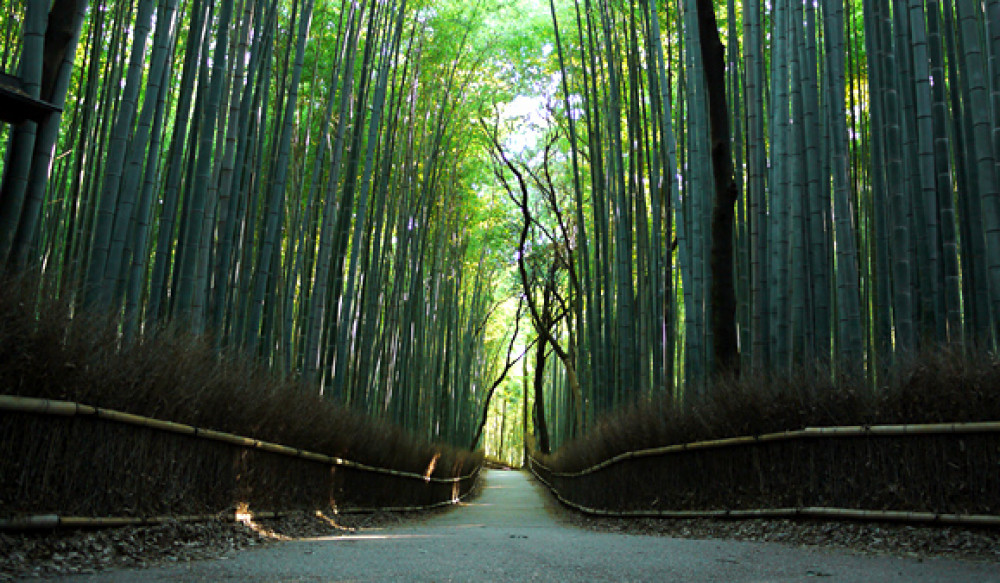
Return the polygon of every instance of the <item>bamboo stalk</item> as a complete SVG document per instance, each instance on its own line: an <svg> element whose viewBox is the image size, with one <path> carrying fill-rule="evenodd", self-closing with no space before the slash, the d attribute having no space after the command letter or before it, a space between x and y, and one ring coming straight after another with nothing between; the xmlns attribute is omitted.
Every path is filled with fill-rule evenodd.
<svg viewBox="0 0 1000 583"><path fill-rule="evenodd" d="M60 416L95 416L105 420L201 438L301 459L376 473L440 484L454 484L475 478L481 470L478 466L468 475L444 478L373 466L349 460L237 435L133 414L66 401L43 399L9 395L0 395L0 411L16 412Z"/></svg>
<svg viewBox="0 0 1000 583"><path fill-rule="evenodd" d="M297 449L282 445L264 442L261 442L259 446L261 450L291 457L302 457L301 455L302 451Z"/></svg>
<svg viewBox="0 0 1000 583"><path fill-rule="evenodd" d="M257 448L260 442L252 439L224 432L201 428L195 428L195 434L197 437L244 447L253 448Z"/></svg>
<svg viewBox="0 0 1000 583"><path fill-rule="evenodd" d="M0 531L50 529L61 527L72 528L114 527L125 526L151 525L172 522L197 522L220 518L235 520L235 514L228 516L216 514L147 517L87 517L61 516L49 514L0 519Z"/></svg>
<svg viewBox="0 0 1000 583"><path fill-rule="evenodd" d="M101 517L97 518L79 517L60 517L58 526L70 528L99 527L116 527L136 525L158 524L162 523L155 518L146 519L141 517Z"/></svg>
<svg viewBox="0 0 1000 583"><path fill-rule="evenodd" d="M88 410L81 410L81 405L65 401L50 400L8 395L1 395L0 400L0 409L11 412L22 412L44 414L60 416L73 416L79 414L94 414L93 407Z"/></svg>
<svg viewBox="0 0 1000 583"><path fill-rule="evenodd" d="M838 518L856 520L881 520L897 522L917 522L965 525L1000 526L1000 516L976 514L962 515L964 514L902 511L862 510L854 509L819 507L806 507L798 509L801 516Z"/></svg>
<svg viewBox="0 0 1000 583"><path fill-rule="evenodd" d="M57 527L60 523L60 518L56 515L36 515L34 516L27 516L4 519L0 519L0 530L21 530L48 529Z"/></svg>
<svg viewBox="0 0 1000 583"><path fill-rule="evenodd" d="M131 414L107 409L97 408L96 415L100 418L128 424L143 426L169 432L193 435L198 431L196 428L189 426L173 422L143 417L138 415Z"/></svg>

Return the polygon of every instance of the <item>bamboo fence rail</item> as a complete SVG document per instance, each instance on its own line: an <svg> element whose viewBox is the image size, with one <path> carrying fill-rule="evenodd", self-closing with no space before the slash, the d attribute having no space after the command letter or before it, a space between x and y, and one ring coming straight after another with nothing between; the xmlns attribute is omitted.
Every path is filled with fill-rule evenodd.
<svg viewBox="0 0 1000 583"><path fill-rule="evenodd" d="M51 514L24 516L0 519L0 531L15 531L63 528L109 528L127 526L143 526L169 523L204 522L212 520L241 521L247 518L254 520L262 520L280 518L296 514L301 511L285 511L281 512L265 511L258 512L234 511L213 514L152 516L148 517L88 517L62 516ZM336 509L336 514L360 514L378 512L412 512L429 510L457 504L473 493L471 489L464 494L456 498L427 505L353 508ZM315 511L318 516L321 511Z"/></svg>
<svg viewBox="0 0 1000 583"><path fill-rule="evenodd" d="M631 459L657 456L689 451L712 449L771 442L820 438L928 435L987 433L1000 432L1000 421L988 422L854 426L820 427L813 427L766 434L725 438L650 448L619 454L581 470L570 472L558 472L533 459L531 462L542 467L552 475L559 477L577 477L596 472L612 465Z"/></svg>
<svg viewBox="0 0 1000 583"><path fill-rule="evenodd" d="M0 411L30 413L34 414L71 417L76 416L91 417L214 441L230 444L296 458L369 472L442 484L453 484L474 478L480 472L478 467L468 475L444 478L374 466L337 457L303 450L265 441L214 430L197 427L73 402L6 395L0 395Z"/></svg>

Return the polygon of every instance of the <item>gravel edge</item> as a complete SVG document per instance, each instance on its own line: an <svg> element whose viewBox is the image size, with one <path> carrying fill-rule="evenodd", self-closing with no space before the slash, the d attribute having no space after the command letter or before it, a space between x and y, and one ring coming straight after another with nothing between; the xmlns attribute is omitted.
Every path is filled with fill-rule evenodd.
<svg viewBox="0 0 1000 583"><path fill-rule="evenodd" d="M134 526L98 529L55 530L0 533L0 582L31 578L95 573L111 569L147 568L158 565L227 558L242 550L291 540L322 536L339 536L388 528L440 510L421 512L323 515L302 511L280 518L243 523L223 520L213 520L201 522L173 522L150 526Z"/></svg>
<svg viewBox="0 0 1000 583"><path fill-rule="evenodd" d="M843 550L859 555L903 557L923 560L934 558L981 561L1000 564L1000 531L986 529L861 522L778 519L728 520L706 519L623 519L586 516L567 510L566 521L578 527L601 532L700 539L722 539L759 542L773 542L804 546Z"/></svg>
<svg viewBox="0 0 1000 583"><path fill-rule="evenodd" d="M419 511L337 514L300 511L278 518L245 523L219 519L200 522L171 522L158 525L92 529L62 529L15 532L0 532L0 582L66 575L90 574L113 569L142 569L160 565L228 558L242 550L299 539L348 535L375 531L425 520L456 509L454 505ZM478 478L466 500L474 499L482 492L484 480Z"/></svg>

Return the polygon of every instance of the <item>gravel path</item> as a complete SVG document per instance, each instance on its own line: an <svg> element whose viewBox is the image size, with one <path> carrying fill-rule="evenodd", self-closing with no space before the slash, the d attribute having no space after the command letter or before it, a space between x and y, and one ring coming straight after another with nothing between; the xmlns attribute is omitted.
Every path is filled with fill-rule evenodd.
<svg viewBox="0 0 1000 583"><path fill-rule="evenodd" d="M845 551L778 543L723 540L692 540L668 537L601 532L574 527L561 518L563 511L541 487L521 472L489 471L482 495L462 508L426 518L340 536L322 536L245 550L225 558L137 570L111 571L94 575L53 578L60 582L207 581L273 582L368 581L591 581L803 581L821 577L834 581L1000 581L1000 571L995 563L862 555Z"/></svg>

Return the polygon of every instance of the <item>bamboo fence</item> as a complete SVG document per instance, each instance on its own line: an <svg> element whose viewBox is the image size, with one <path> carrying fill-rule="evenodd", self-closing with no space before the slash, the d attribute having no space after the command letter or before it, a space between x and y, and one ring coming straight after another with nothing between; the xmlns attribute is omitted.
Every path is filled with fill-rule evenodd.
<svg viewBox="0 0 1000 583"><path fill-rule="evenodd" d="M856 437L903 437L907 436L1000 433L1000 422L955 423L816 427L774 433L709 440L644 449L622 453L577 471L556 471L529 454L527 467L537 479L547 487L562 504L586 514L605 517L689 519L702 518L724 519L787 518L817 518L821 519L928 523L980 527L1000 527L1000 516L985 514L966 514L887 510L872 510L814 506L771 508L701 510L612 510L584 505L569 499L550 482L541 475L540 471L552 477L571 479L583 477L631 460L695 451L726 448L784 441Z"/></svg>
<svg viewBox="0 0 1000 583"><path fill-rule="evenodd" d="M541 483L545 485L562 504L586 514L597 516L619 518L651 518L684 519L710 518L715 519L769 519L792 518L824 518L838 520L878 521L920 523L934 523L965 526L995 527L1000 526L1000 516L976 514L962 514L854 509L822 507L804 507L749 509L699 510L639 510L619 511L589 507L574 502L565 497L536 471L534 465L543 465L529 457L529 470Z"/></svg>
<svg viewBox="0 0 1000 583"><path fill-rule="evenodd" d="M91 417L214 441L335 466L441 484L453 484L474 478L480 472L478 467L468 475L444 478L374 466L333 456L312 452L229 433L172 422L73 402L6 395L0 395L0 411L71 417L76 416Z"/></svg>
<svg viewBox="0 0 1000 583"><path fill-rule="evenodd" d="M431 470L424 474L380 467L243 436L74 402L7 395L0 395L0 412L33 414L45 416L90 418L217 442L312 462L423 482L427 484L458 484L475 478L481 470L478 466L466 476L438 477L430 475ZM212 520L236 521L247 517L245 512L228 510L218 513L152 516L93 517L44 514L0 518L0 531L63 528L95 528L161 524L173 522L198 522ZM465 494L456 497L453 493L462 489L455 487L451 498L426 505L341 508L334 510L338 514L421 511L457 504L474 490L468 487ZM297 512L254 511L251 515L253 519L281 518Z"/></svg>
<svg viewBox="0 0 1000 583"><path fill-rule="evenodd" d="M531 462L544 468L553 476L571 478L593 473L630 459L660 456L683 452L710 449L715 449L772 442L806 439L850 437L903 436L986 433L1000 433L1000 422L969 422L963 423L913 424L857 426L813 427L759 435L725 438L664 446L621 453L584 469L570 472L557 472L537 460Z"/></svg>
<svg viewBox="0 0 1000 583"><path fill-rule="evenodd" d="M301 511L274 512L270 511L230 511L212 514L152 516L148 517L81 517L50 514L24 516L0 519L0 531L42 530L60 528L110 528L128 526L144 526L171 523L204 522L212 520L222 520L231 522L242 521L247 518L254 520L277 519L297 514ZM426 505L353 508L337 509L336 514L361 514L379 512L412 512L429 510L457 504L473 493L471 489L464 494L456 498ZM315 511L318 516L321 511Z"/></svg>

